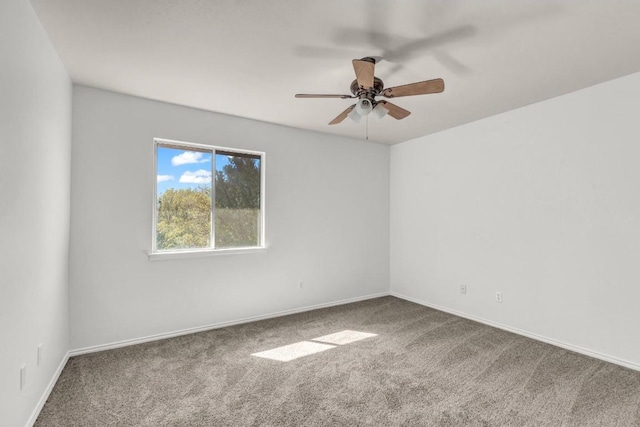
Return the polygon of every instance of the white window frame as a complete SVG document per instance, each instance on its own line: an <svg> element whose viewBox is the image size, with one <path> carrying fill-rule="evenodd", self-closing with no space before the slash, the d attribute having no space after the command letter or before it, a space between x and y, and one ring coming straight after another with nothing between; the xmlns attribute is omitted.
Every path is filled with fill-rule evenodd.
<svg viewBox="0 0 640 427"><path fill-rule="evenodd" d="M180 141L161 138L153 138L153 186L152 225L152 246L148 254L150 260L156 260L197 257L217 255L224 255L266 252L265 237L265 165L266 153L258 151ZM212 152L212 189L211 224L212 244L215 244L215 169L215 157L216 151L222 151L241 154L248 154L260 157L260 208L259 241L258 246L231 248L217 248L211 247L168 250L157 250L157 205L158 201L157 190L157 148L162 145L175 146L176 148L188 150L192 148L200 151L204 150Z"/></svg>

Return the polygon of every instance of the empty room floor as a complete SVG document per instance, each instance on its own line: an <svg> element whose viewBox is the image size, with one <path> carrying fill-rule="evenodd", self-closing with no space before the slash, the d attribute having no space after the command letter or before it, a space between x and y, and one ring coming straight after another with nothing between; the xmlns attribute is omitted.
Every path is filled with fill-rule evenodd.
<svg viewBox="0 0 640 427"><path fill-rule="evenodd" d="M640 426L640 373L625 368L393 297L385 297L70 358L35 425L39 426L476 426Z"/></svg>

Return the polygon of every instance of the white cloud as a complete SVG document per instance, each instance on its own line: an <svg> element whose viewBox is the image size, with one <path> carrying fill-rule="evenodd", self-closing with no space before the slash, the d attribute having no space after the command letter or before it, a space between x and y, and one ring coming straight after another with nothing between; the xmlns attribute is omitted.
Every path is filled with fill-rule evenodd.
<svg viewBox="0 0 640 427"><path fill-rule="evenodd" d="M201 184L206 184L211 183L211 171L201 169L196 171L187 171L183 173L179 180L180 183Z"/></svg>
<svg viewBox="0 0 640 427"><path fill-rule="evenodd" d="M172 175L157 175L157 183L162 182L174 180L176 178Z"/></svg>
<svg viewBox="0 0 640 427"><path fill-rule="evenodd" d="M190 151L186 151L181 154L173 157L171 160L172 166L177 166L187 164L201 163L205 163L210 161L210 159L206 158L203 159L203 153Z"/></svg>

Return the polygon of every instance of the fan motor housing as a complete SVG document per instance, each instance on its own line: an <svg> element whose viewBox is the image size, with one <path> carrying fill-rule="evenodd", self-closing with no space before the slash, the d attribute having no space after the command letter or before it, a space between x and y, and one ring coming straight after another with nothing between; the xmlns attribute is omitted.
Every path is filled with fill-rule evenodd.
<svg viewBox="0 0 640 427"><path fill-rule="evenodd" d="M382 80L377 77L374 77L374 81L373 88L367 90L361 89L356 79L351 83L350 90L352 94L358 97L362 97L364 95L369 98L375 97L381 93L384 88L384 84Z"/></svg>

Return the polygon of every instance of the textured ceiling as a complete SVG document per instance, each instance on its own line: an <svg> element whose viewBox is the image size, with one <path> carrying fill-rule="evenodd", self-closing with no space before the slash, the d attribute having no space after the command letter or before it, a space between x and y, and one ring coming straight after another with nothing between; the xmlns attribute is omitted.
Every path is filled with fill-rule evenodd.
<svg viewBox="0 0 640 427"><path fill-rule="evenodd" d="M394 103L413 113L399 122L388 116L379 121L368 119L369 141L394 144L556 96L640 70L640 1L602 0L562 1L528 0L426 0L420 1L362 0L30 0L74 82L148 98L314 131L365 138L366 121L357 124L348 119L331 127L327 123L354 102L348 99L295 99L295 93L347 93L354 76L351 60L367 56L383 57L375 71L387 87L441 77L446 83L445 93L394 99Z"/></svg>

